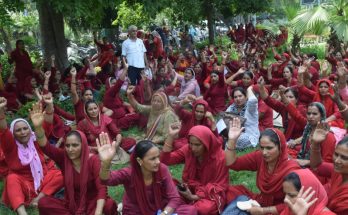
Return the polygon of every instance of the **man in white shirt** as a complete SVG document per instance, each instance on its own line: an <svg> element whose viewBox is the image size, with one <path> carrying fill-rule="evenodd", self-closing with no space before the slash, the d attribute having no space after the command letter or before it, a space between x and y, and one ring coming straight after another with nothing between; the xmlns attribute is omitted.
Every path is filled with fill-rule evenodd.
<svg viewBox="0 0 348 215"><path fill-rule="evenodd" d="M128 67L129 65L128 72L128 76L132 85L134 85L138 84L141 78L140 74L143 69L148 67L148 64L146 54L146 49L144 45L143 41L136 36L137 31L137 27L133 25L128 28L128 32L129 38L122 43L122 60L125 65L127 61Z"/></svg>

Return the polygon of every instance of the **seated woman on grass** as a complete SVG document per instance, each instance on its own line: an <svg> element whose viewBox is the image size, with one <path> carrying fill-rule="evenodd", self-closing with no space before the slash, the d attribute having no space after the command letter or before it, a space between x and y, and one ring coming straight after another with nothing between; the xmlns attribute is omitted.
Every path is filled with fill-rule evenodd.
<svg viewBox="0 0 348 215"><path fill-rule="evenodd" d="M231 169L235 171L248 170L257 172L256 184L261 193L253 193L242 185L235 186L231 186L229 192L229 201L233 200L223 214L230 214L239 210L235 204L239 201L245 201L249 199L254 199L262 206L260 207L253 206L248 212L252 214L270 214L268 213L278 214L283 210L285 206L283 202L285 195L282 189L282 182L284 177L292 171L300 168L296 162L288 159L286 140L284 135L279 129L267 129L262 132L259 140L260 150L255 151L238 157L236 153L236 147L237 141L243 130L239 118L235 118L230 122L230 126L225 154L226 158L226 165Z"/></svg>
<svg viewBox="0 0 348 215"><path fill-rule="evenodd" d="M226 190L228 189L229 177L225 159L222 147L222 140L216 137L209 127L201 125L194 126L190 129L188 135L188 144L173 152L173 143L180 130L180 124L172 124L169 129L169 134L162 151L161 156L161 161L168 165L173 165L181 163L185 164L182 176L184 187L179 192L186 202L191 204L198 210L198 214L203 215L216 215L222 212L226 202Z"/></svg>
<svg viewBox="0 0 348 215"><path fill-rule="evenodd" d="M160 211L160 215L170 215L174 213L182 215L196 215L197 213L196 209L191 206L183 204L183 203L173 182L167 166L161 163L159 158L160 154L159 149L151 141L145 140L138 143L135 148L131 157L131 166L119 170L115 170L110 172L111 162L116 153L116 149L120 143L112 142L111 144L107 134L101 133L97 142L98 150L101 163L100 179L101 179L103 183L109 186L116 186L120 184L123 184L125 191L123 198L123 209L122 213L125 215L136 215L140 214L147 215L153 215Z"/></svg>
<svg viewBox="0 0 348 215"><path fill-rule="evenodd" d="M37 141L43 152L49 157L56 162L62 171L64 176L64 185L65 197L63 200L48 196L41 198L38 205L40 214L61 215L81 215L85 214L90 215L99 215L103 214L110 215L114 215L117 208L116 203L111 199L107 197L107 188L100 183L99 175L100 167L100 162L97 156L98 155L90 156L86 135L79 131L72 131L68 133L65 139L65 149L60 149L48 143L43 126L44 113L40 104L36 102L30 112L30 117L35 128L35 132L37 136Z"/></svg>
<svg viewBox="0 0 348 215"><path fill-rule="evenodd" d="M39 200L45 196L52 195L60 189L63 185L63 180L61 171L55 168L54 164L51 160L46 161L43 154L39 148L38 143L40 139L45 138L45 133L49 132L49 126L53 119L53 100L50 93L42 97L46 105L45 114L42 114L42 121L45 121L45 126L40 134L34 133L29 124L25 119L20 118L13 120L9 129L6 121L5 110L7 102L5 98L0 97L0 146L5 158L8 169L8 173L5 178L4 190L2 196L4 204L9 206L20 215L27 215L25 207L29 205L37 206Z"/></svg>

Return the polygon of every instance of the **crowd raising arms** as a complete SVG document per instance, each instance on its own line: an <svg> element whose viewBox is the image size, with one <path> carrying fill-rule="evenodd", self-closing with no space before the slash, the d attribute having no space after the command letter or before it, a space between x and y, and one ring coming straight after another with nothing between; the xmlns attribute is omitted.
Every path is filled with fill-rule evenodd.
<svg viewBox="0 0 348 215"><path fill-rule="evenodd" d="M23 42L19 41L10 61L16 62L15 77L25 78L29 85L18 79L23 91L16 95L23 104L30 99L39 99L28 112L34 129L23 119L16 119L8 126L6 120L6 106L15 107L7 94L0 94L0 163L0 172L6 180L3 196L4 203L20 214L27 214L25 207L30 204L37 207L40 214L94 214L117 214L117 203L106 194L108 186L123 185L125 189L122 212L126 215L141 214L147 215L188 214L198 215L259 214L321 214L346 214L348 197L346 162L348 156L346 132L343 121L348 119L348 93L346 79L348 64L345 50L335 53L333 47L328 47L327 58L332 67L331 71L338 79L336 85L325 77L319 80L319 74L330 73L330 64L322 65L322 73L314 55L300 54L289 50L281 54L273 47L275 62L268 66L263 64L268 46L278 46L287 39L287 31L283 27L275 42L270 38L262 39L263 32L249 24L245 28L231 29L232 38L237 44L238 60L230 60L230 53L222 47L206 47L201 53L184 46L185 53L176 53L162 39L162 32L152 32L149 38L138 35L135 25L129 28L129 37L122 46L122 56L114 56L114 48L104 37L103 42L94 41L101 50L92 60L93 64L86 57L83 69L70 68L65 73L69 77L61 78L54 65L55 58L50 58L52 67L44 73L28 72L22 65L30 65ZM62 93L60 85L63 81L70 86L71 99L75 112L72 120L76 121L77 129L67 129L56 135L60 118L67 114L52 103L54 97ZM255 193L242 185L231 184L237 171L256 171L256 183L259 193ZM262 105L279 113L282 118L282 130L269 126L262 126L266 114ZM120 151L130 154L130 166L113 170L112 162L120 156ZM121 136L121 131L126 131L133 126L146 127L137 144L134 138ZM216 116L221 112L228 112L237 116L231 119L223 132L221 124L216 122ZM183 164L182 179L173 179L167 166L176 165ZM105 84L105 92L102 103L94 101L100 90L100 83ZM259 202L242 211L239 202L254 202ZM64 198L58 199L53 195L64 187ZM251 148L249 153L242 155L237 151ZM270 96L278 90L280 101ZM182 38L188 46L190 35ZM43 93L33 88L43 85ZM123 67L122 73L113 74ZM217 59L221 52L221 64ZM95 66L102 67L99 73ZM124 101L123 92L129 101Z"/></svg>

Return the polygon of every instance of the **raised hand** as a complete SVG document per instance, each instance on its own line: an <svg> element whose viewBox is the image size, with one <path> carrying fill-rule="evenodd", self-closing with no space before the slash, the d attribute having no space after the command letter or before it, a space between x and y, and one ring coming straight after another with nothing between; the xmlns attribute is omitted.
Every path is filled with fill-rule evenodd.
<svg viewBox="0 0 348 215"><path fill-rule="evenodd" d="M37 128L42 126L44 119L44 115L43 108L41 102L38 102L33 104L31 109L29 109L30 118L34 126L35 127Z"/></svg>
<svg viewBox="0 0 348 215"><path fill-rule="evenodd" d="M135 90L135 86L129 85L126 92L128 94L126 95L131 95L134 91Z"/></svg>
<svg viewBox="0 0 348 215"><path fill-rule="evenodd" d="M331 85L334 92L333 96L332 94L329 94L331 98L334 102L338 102L340 100L339 89L337 84L333 84Z"/></svg>
<svg viewBox="0 0 348 215"><path fill-rule="evenodd" d="M312 144L320 143L326 139L328 132L329 134L330 128L327 122L321 122L320 124L319 122L315 129L313 135L311 139L312 140Z"/></svg>
<svg viewBox="0 0 348 215"><path fill-rule="evenodd" d="M115 141L114 140L111 144L109 137L107 133L102 132L102 133L99 134L99 138L96 139L96 141L99 157L101 161L101 162L110 163L116 154L117 148L119 145L120 144Z"/></svg>
<svg viewBox="0 0 348 215"><path fill-rule="evenodd" d="M312 200L311 200L313 196L315 193L315 191L310 187L305 191L304 192L304 187L302 187L294 203L293 204L287 196L286 196L284 200L285 203L287 204L294 214L301 215L307 215L307 213L309 209L309 208L319 199L315 198Z"/></svg>
<svg viewBox="0 0 348 215"><path fill-rule="evenodd" d="M51 55L51 61L55 61L55 55Z"/></svg>
<svg viewBox="0 0 348 215"><path fill-rule="evenodd" d="M307 67L305 66L300 66L298 70L298 73L301 74L305 73L307 71Z"/></svg>
<svg viewBox="0 0 348 215"><path fill-rule="evenodd" d="M257 81L257 82L259 86L260 87L264 87L265 83L265 81L263 77L261 75L260 77Z"/></svg>
<svg viewBox="0 0 348 215"><path fill-rule="evenodd" d="M210 119L214 118L212 113L208 111L206 111L205 116L205 117Z"/></svg>
<svg viewBox="0 0 348 215"><path fill-rule="evenodd" d="M5 109L7 106L7 99L4 97L0 97L0 109Z"/></svg>
<svg viewBox="0 0 348 215"><path fill-rule="evenodd" d="M168 134L170 136L173 138L176 138L178 136L179 132L181 129L181 122L175 122L173 123L172 123L169 125Z"/></svg>
<svg viewBox="0 0 348 215"><path fill-rule="evenodd" d="M223 50L221 55L223 59L227 59L228 55L227 52L224 51Z"/></svg>
<svg viewBox="0 0 348 215"><path fill-rule="evenodd" d="M53 104L53 98L52 93L49 92L49 93L42 95L42 97L43 101L47 104Z"/></svg>
<svg viewBox="0 0 348 215"><path fill-rule="evenodd" d="M77 72L75 67L72 67L70 71L70 73L72 76L76 76Z"/></svg>
<svg viewBox="0 0 348 215"><path fill-rule="evenodd" d="M51 71L47 71L44 73L45 79L50 79L51 75Z"/></svg>
<svg viewBox="0 0 348 215"><path fill-rule="evenodd" d="M234 119L230 120L229 125L229 129L228 136L229 140L237 140L241 134L244 130L245 128L241 126L241 122L239 118L232 118Z"/></svg>

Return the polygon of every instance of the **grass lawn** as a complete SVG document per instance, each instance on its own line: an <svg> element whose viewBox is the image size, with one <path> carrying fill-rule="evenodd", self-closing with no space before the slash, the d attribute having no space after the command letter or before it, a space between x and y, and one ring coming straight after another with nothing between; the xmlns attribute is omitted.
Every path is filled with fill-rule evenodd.
<svg viewBox="0 0 348 215"><path fill-rule="evenodd" d="M237 172L230 170L230 184L242 184L250 189L255 192L259 191L256 186L256 172L243 171ZM115 199L118 203L122 201L122 196L124 191L123 186L118 186L114 187L108 187L108 193L111 198ZM170 171L173 177L174 178L181 179L183 167L182 163L179 165L171 166ZM2 204L0 206L0 215L15 215L16 213L7 208ZM138 132L139 135L139 130L136 128L132 128L125 132L123 132L123 136L135 137ZM29 215L39 215L37 208L30 208L27 210ZM112 169L119 169L128 165L114 165ZM0 191L2 194L3 187L3 183L4 182L0 181ZM238 155L242 155L253 150L249 150L244 152L239 152Z"/></svg>

